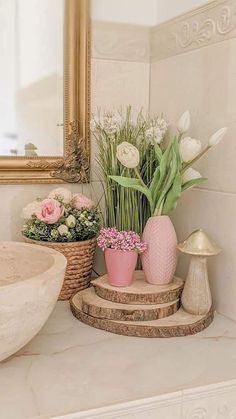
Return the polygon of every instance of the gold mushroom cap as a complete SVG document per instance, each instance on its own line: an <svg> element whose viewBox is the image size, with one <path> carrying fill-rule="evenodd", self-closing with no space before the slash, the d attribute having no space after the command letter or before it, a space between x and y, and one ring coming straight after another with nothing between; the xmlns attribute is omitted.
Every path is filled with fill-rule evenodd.
<svg viewBox="0 0 236 419"><path fill-rule="evenodd" d="M210 256L217 255L222 249L215 244L202 229L194 231L183 243L178 244L178 249L182 252L188 254L202 256Z"/></svg>

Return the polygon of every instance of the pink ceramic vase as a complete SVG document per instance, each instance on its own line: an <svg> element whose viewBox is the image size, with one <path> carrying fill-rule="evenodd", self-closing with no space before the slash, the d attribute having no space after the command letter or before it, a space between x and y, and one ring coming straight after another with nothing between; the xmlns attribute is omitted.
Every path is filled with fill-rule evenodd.
<svg viewBox="0 0 236 419"><path fill-rule="evenodd" d="M149 218L144 230L142 240L146 242L149 248L142 254L142 265L147 282L154 284L159 284L161 285L170 283L173 279L176 268L177 260L177 239L174 227L169 217L167 216L154 216Z"/></svg>
<svg viewBox="0 0 236 419"><path fill-rule="evenodd" d="M131 285L133 279L133 275L135 270L138 255L136 251L126 251L110 249L105 249L105 260L107 271L108 277L108 281L110 285L118 287L125 287Z"/></svg>

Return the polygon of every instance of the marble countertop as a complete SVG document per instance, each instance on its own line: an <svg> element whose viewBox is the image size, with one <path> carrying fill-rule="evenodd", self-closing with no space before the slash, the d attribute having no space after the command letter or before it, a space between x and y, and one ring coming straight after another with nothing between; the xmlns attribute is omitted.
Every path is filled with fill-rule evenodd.
<svg viewBox="0 0 236 419"><path fill-rule="evenodd" d="M119 336L84 325L72 316L67 302L58 302L54 312L41 332L24 348L14 356L0 364L0 419L50 418L135 400L143 399L216 383L236 379L236 323L217 314L211 326L199 334L191 337L168 339L150 339Z"/></svg>

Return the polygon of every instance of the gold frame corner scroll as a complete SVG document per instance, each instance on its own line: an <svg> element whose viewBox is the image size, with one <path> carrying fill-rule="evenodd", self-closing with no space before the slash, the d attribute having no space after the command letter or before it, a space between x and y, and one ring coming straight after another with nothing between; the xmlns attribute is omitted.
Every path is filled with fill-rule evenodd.
<svg viewBox="0 0 236 419"><path fill-rule="evenodd" d="M90 41L89 18L89 0L65 0L64 33L64 118L63 124L64 128L64 157L51 156L35 157L10 157L0 156L0 184L66 183L67 182L73 183L77 182L82 183L89 183L90 150L90 137L89 132L90 110Z"/></svg>

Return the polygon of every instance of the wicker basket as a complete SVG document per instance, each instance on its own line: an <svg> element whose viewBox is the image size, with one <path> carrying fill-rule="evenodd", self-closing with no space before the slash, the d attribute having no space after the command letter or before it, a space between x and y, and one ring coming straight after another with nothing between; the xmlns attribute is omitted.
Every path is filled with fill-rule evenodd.
<svg viewBox="0 0 236 419"><path fill-rule="evenodd" d="M46 246L55 250L63 254L67 259L67 266L63 286L59 296L59 300L67 300L71 298L75 293L86 288L90 287L91 276L96 246L96 240L95 238L85 241L65 243L56 243L32 240L24 237L25 242L31 243L39 245Z"/></svg>

